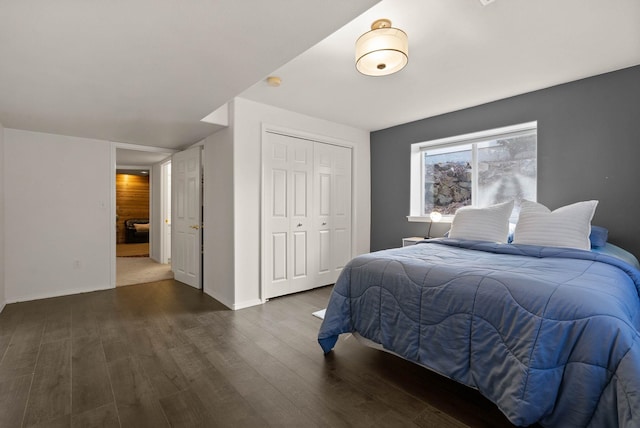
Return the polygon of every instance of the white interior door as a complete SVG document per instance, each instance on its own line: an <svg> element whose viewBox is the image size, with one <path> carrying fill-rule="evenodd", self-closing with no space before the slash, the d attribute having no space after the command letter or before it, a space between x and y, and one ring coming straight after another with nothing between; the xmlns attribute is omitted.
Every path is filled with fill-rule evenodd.
<svg viewBox="0 0 640 428"><path fill-rule="evenodd" d="M331 227L332 223L331 219L333 208L332 198L334 183L332 158L333 160L332 146L324 144L317 144L314 149L315 170L314 179L314 196L315 229L316 237L315 242L317 259L318 261L315 273L318 279L321 284L328 284L332 283L332 250L334 246Z"/></svg>
<svg viewBox="0 0 640 428"><path fill-rule="evenodd" d="M263 146L263 224L262 247L264 298L268 298L313 288L314 282L311 272L313 272L310 240L312 223L310 219L311 211L311 194L313 182L313 142L273 133L266 133Z"/></svg>
<svg viewBox="0 0 640 428"><path fill-rule="evenodd" d="M172 268L175 279L199 289L202 288L201 261L202 230L201 151L199 146L188 150L174 154L172 158L171 179L172 195L171 199L172 209L171 244Z"/></svg>
<svg viewBox="0 0 640 428"><path fill-rule="evenodd" d="M351 149L322 143L315 143L314 148L315 169L314 180L314 216L316 236L315 242L318 263L316 272L317 286L326 285L334 283L342 269L351 257Z"/></svg>
<svg viewBox="0 0 640 428"><path fill-rule="evenodd" d="M352 193L351 195L352 181L352 149L344 147L333 146L333 183L332 196L333 208L330 229L333 235L332 248L332 260L331 269L333 273L332 280L328 283L335 283L341 271L347 263L352 257L352 231L351 227L352 221L351 210Z"/></svg>

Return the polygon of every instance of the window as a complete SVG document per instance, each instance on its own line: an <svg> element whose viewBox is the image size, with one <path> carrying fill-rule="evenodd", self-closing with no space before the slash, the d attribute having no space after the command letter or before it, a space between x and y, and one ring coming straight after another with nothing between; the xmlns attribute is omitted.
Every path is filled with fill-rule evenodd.
<svg viewBox="0 0 640 428"><path fill-rule="evenodd" d="M410 221L425 221L431 212L436 211L445 216L452 216L458 208L469 205L482 207L514 199L515 203L513 218L517 218L521 201L525 199L535 201L537 188L537 122L525 124L416 144L412 145L412 200Z"/></svg>

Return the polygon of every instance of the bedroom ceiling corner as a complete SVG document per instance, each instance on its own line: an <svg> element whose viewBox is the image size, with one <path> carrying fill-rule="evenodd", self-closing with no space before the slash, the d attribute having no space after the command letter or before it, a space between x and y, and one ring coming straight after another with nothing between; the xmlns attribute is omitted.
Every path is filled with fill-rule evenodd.
<svg viewBox="0 0 640 428"><path fill-rule="evenodd" d="M450 1L428 0L384 0L271 74L282 77L282 84L276 92L261 80L241 94L243 98L366 130L373 131L616 70L640 64L640 2L636 0L615 0L611 2L586 2L582 0L536 0L495 0L484 5L478 0ZM357 72L354 61L356 40L370 28L372 22L384 17L407 33L409 42L409 60L405 68L392 75L380 77L365 76Z"/></svg>

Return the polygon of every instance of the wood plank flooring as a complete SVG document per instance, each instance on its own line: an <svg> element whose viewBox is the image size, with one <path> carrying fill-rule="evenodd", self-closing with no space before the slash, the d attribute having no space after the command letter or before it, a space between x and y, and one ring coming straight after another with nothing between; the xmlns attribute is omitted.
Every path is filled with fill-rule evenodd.
<svg viewBox="0 0 640 428"><path fill-rule="evenodd" d="M327 306L331 286L271 300L268 304L232 312L213 299L188 286L171 280L104 291L7 305L0 317L0 427L302 427L513 427L503 415L478 393L391 355L362 346L354 339L341 339L334 351L325 357L315 340L321 321L310 314Z"/></svg>

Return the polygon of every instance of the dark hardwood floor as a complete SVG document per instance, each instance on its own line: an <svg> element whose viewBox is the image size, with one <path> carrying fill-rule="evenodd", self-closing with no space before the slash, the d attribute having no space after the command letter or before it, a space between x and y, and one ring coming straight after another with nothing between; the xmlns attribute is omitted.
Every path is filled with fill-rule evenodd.
<svg viewBox="0 0 640 428"><path fill-rule="evenodd" d="M40 426L45 427L281 427L478 427L513 427L503 415L480 394L394 356L362 346L353 338L342 338L334 351L325 357L315 340L321 321L310 314L325 307L332 287L274 299L267 304L233 312L191 287L172 280L44 300L7 305L0 318L0 427Z"/></svg>

